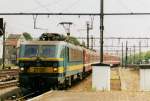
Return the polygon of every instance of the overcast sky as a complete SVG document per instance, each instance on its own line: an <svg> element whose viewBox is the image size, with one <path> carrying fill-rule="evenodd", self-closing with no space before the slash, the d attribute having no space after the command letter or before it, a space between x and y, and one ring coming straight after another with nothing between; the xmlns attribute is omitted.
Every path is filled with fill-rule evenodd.
<svg viewBox="0 0 150 101"><path fill-rule="evenodd" d="M72 35L77 37L80 36L86 36L86 30L82 30L86 28L86 22L88 21L90 22L93 17L87 16L86 17L78 16L38 16L37 21L37 27L45 29L46 30L42 30L34 29L33 26L33 16L22 16L18 15L20 16L0 16L0 17L4 17L5 22L7 23L6 30L7 33L19 34L23 32L27 32L31 33L33 37L38 37L41 33L46 32L52 32L65 33L65 31L62 26L58 25L58 23L64 21L69 21L74 23L71 27L71 31ZM0 13L6 13L34 12L32 13L38 12L43 13L41 12L58 13L72 12L77 13L75 12L82 13L98 13L100 10L100 0L0 0ZM104 19L104 27L105 25L104 36L107 37L150 37L150 15L148 16L105 16ZM150 12L150 1L148 0L104 0L104 12L107 13L116 13L123 12L121 13L129 12L127 13L134 12ZM99 17L94 17L93 24L93 30L89 33L95 37L99 37ZM108 40L110 41L105 41L104 45L105 44L112 44L112 40ZM2 48L0 48L0 53L2 52ZM116 45L118 41L114 43ZM138 42L132 42L134 44ZM2 42L1 40L0 43Z"/></svg>

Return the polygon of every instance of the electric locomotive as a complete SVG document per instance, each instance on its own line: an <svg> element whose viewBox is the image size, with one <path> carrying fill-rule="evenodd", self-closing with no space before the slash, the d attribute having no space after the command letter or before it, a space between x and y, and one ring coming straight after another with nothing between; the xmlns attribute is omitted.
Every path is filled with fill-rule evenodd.
<svg viewBox="0 0 150 101"><path fill-rule="evenodd" d="M36 89L48 88L51 86L59 87L66 86L66 85L71 86L71 82L75 77L76 74L76 77L81 79L83 76L83 50L81 47L73 45L63 41L29 41L21 43L20 50L19 59L18 57L19 66L21 70L19 77L19 80L20 86L26 88L31 89L35 88Z"/></svg>
<svg viewBox="0 0 150 101"><path fill-rule="evenodd" d="M98 54L94 51L84 48L78 45L70 44L72 43L67 42L66 38L55 33L47 33L42 35L40 38L41 41L30 41L22 42L20 45L18 61L19 66L21 71L19 75L19 86L28 89L36 90L37 89L48 89L52 88L57 89L63 89L72 85L72 81L75 80L82 80L85 76L88 73L92 71L91 64L98 62L99 62L99 54ZM44 40L49 40L47 41L43 41Z"/></svg>

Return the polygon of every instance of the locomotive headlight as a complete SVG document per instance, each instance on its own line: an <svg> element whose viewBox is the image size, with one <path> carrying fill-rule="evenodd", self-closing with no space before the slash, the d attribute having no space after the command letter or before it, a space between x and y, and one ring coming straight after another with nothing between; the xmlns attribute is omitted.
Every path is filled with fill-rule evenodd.
<svg viewBox="0 0 150 101"><path fill-rule="evenodd" d="M58 71L58 68L53 68L53 71L56 72Z"/></svg>
<svg viewBox="0 0 150 101"><path fill-rule="evenodd" d="M22 71L24 71L24 68L22 67L19 69Z"/></svg>

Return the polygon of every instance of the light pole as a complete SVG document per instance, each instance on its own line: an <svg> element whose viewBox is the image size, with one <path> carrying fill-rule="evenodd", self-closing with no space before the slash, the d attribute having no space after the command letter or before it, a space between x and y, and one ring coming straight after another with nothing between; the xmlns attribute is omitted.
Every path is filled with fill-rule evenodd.
<svg viewBox="0 0 150 101"><path fill-rule="evenodd" d="M124 65L124 56L123 45L123 41L122 44L122 69Z"/></svg>
<svg viewBox="0 0 150 101"><path fill-rule="evenodd" d="M139 62L141 65L142 60L141 62L142 59L141 58L141 41L139 41Z"/></svg>
<svg viewBox="0 0 150 101"><path fill-rule="evenodd" d="M128 41L126 41L126 51L125 55L126 53L125 58L125 68L127 68L128 60Z"/></svg>
<svg viewBox="0 0 150 101"><path fill-rule="evenodd" d="M89 22L87 22L87 48L89 48L89 30L90 30L89 26Z"/></svg>
<svg viewBox="0 0 150 101"><path fill-rule="evenodd" d="M104 23L103 19L104 21L104 14L103 10L104 8L104 4L103 0L101 0L100 5L100 9L101 7L100 12L100 63L103 63L103 36L104 26L103 21Z"/></svg>

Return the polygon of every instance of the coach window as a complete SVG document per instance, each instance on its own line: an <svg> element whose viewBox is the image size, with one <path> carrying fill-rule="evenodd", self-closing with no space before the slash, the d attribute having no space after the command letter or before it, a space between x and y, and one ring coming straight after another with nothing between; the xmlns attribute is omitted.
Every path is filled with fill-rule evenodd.
<svg viewBox="0 0 150 101"><path fill-rule="evenodd" d="M82 56L83 52L82 54L82 51L75 49L71 49L70 47L69 52L69 61L81 61L83 57Z"/></svg>

